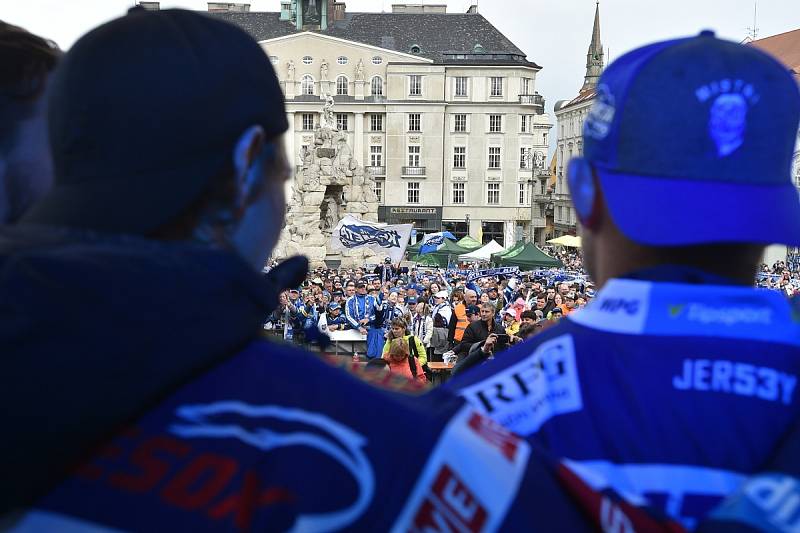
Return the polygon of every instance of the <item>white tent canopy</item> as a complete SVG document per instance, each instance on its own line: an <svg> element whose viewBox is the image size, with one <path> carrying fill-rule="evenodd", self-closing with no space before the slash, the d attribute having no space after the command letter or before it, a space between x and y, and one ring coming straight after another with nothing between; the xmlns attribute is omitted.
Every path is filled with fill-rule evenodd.
<svg viewBox="0 0 800 533"><path fill-rule="evenodd" d="M458 257L459 261L489 261L492 255L500 252L504 250L504 247L499 244L494 240L493 240L482 247L467 254L463 254Z"/></svg>

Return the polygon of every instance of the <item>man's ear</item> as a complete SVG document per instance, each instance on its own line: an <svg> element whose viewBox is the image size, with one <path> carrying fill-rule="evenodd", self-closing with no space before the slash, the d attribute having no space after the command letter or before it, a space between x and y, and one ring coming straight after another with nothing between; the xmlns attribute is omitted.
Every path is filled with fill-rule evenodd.
<svg viewBox="0 0 800 533"><path fill-rule="evenodd" d="M252 125L239 138L234 149L233 158L234 168L236 173L238 194L238 207L242 207L263 178L262 174L263 170L258 163L265 138L265 134L262 126Z"/></svg>

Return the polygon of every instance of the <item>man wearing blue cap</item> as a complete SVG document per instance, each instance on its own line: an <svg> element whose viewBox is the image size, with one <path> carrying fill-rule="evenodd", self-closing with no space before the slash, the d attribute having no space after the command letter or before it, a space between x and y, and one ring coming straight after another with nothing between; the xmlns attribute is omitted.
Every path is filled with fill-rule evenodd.
<svg viewBox="0 0 800 533"><path fill-rule="evenodd" d="M797 381L800 374L800 325L782 294L752 288L764 247L771 243L800 244L800 202L790 179L791 156L800 114L800 96L795 82L784 66L761 51L715 38L711 31L695 37L652 44L626 54L609 66L599 81L596 100L584 124L584 155L568 162L568 184L581 223L586 266L600 290L592 304L500 358L446 384L487 415L565 458L597 489L612 488L634 500L651 505L690 526L768 460L789 428L800 422Z"/></svg>

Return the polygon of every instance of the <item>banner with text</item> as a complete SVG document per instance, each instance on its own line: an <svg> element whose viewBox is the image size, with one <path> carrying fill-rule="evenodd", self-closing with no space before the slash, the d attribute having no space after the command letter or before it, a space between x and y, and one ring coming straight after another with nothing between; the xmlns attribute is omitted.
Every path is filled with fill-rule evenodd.
<svg viewBox="0 0 800 533"><path fill-rule="evenodd" d="M402 259L409 241L412 228L412 224L386 225L360 220L348 214L337 225L331 236L331 249L336 250L348 250L358 248L368 248L378 253L391 258L392 263L398 264Z"/></svg>

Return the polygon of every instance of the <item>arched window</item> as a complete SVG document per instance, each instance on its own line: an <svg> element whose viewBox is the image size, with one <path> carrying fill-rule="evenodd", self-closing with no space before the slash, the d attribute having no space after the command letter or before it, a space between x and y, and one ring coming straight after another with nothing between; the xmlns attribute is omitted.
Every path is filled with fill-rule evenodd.
<svg viewBox="0 0 800 533"><path fill-rule="evenodd" d="M371 81L371 94L374 96L383 96L384 94L383 79L379 76L374 76Z"/></svg>
<svg viewBox="0 0 800 533"><path fill-rule="evenodd" d="M336 95L348 95L348 91L349 81L345 76L341 75L341 76L337 77L336 84Z"/></svg>
<svg viewBox="0 0 800 533"><path fill-rule="evenodd" d="M314 80L312 76L308 75L304 75L301 80L301 95L314 95Z"/></svg>

